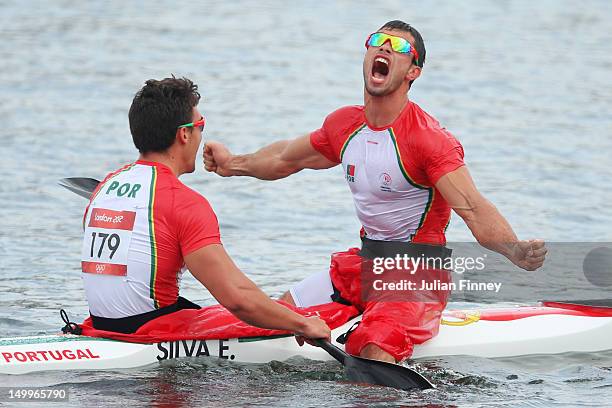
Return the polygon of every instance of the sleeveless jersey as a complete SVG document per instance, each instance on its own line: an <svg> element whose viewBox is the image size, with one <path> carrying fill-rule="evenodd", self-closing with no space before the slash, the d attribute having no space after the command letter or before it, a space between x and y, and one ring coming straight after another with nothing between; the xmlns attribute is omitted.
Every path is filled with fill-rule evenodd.
<svg viewBox="0 0 612 408"><path fill-rule="evenodd" d="M397 119L389 127L377 128L367 123L363 106L352 106L341 108L329 115L321 128L311 133L310 140L312 147L330 160L342 164L345 178L351 190L358 218L362 224L362 232L370 239L388 241L407 241L443 245L446 241L444 233L450 220L450 207L435 187L435 183L444 175L462 166L464 153L461 144L432 117L410 100Z"/></svg>
<svg viewBox="0 0 612 408"><path fill-rule="evenodd" d="M107 176L95 190L84 215L84 236L82 248L82 275L91 315L108 318L122 318L147 312L175 303L178 297L180 277L183 271L184 257L190 253L207 245L221 243L217 218L206 199L180 182L168 167L159 163L137 161Z"/></svg>

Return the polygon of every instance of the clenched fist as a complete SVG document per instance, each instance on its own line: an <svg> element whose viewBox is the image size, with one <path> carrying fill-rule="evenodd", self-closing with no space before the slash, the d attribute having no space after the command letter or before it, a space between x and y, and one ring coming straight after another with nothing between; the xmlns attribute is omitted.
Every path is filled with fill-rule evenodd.
<svg viewBox="0 0 612 408"><path fill-rule="evenodd" d="M313 317L307 317L304 321L303 329L299 332L295 333L297 342L301 346L306 342L312 345L316 345L310 339L324 339L329 341L331 336L331 331L326 322L319 318L315 316Z"/></svg>
<svg viewBox="0 0 612 408"><path fill-rule="evenodd" d="M203 151L204 166L207 171L216 173L221 176L226 177L233 175L229 167L230 162L233 156L230 152L228 148L221 143L213 141L209 141L205 143Z"/></svg>
<svg viewBox="0 0 612 408"><path fill-rule="evenodd" d="M540 240L529 240L527 241L520 241L515 244L511 260L513 263L521 268L529 271L533 271L539 268L543 265L547 251L544 241Z"/></svg>

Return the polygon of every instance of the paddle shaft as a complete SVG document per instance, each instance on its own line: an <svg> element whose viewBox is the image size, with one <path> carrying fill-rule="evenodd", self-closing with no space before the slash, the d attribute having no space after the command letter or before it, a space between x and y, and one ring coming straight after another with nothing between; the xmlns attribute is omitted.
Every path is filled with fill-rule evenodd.
<svg viewBox="0 0 612 408"><path fill-rule="evenodd" d="M323 349L335 359L339 362L344 365L347 357L347 354L336 346L327 341L323 339L313 339L314 343Z"/></svg>

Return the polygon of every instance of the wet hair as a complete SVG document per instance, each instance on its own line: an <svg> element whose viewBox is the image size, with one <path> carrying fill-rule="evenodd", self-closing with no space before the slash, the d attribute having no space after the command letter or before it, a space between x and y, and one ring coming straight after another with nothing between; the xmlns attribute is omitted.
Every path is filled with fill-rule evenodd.
<svg viewBox="0 0 612 408"><path fill-rule="evenodd" d="M146 81L144 87L135 94L128 114L130 129L134 144L140 153L157 152L162 152L168 149L174 142L178 126L192 122L193 116L193 108L199 103L200 97L197 85L187 78L177 78L173 77L160 80L151 79Z"/></svg>
<svg viewBox="0 0 612 408"><path fill-rule="evenodd" d="M414 40L414 46L419 56L419 59L414 61L415 65L416 65L422 68L425 61L426 51L423 39L419 32L413 27L409 24L399 20L395 20L385 23L378 31L385 29L392 30L398 30L410 33Z"/></svg>

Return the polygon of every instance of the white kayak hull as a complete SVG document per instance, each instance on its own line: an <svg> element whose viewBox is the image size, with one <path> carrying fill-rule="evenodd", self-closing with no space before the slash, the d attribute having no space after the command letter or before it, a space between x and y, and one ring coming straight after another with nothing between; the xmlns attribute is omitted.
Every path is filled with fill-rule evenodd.
<svg viewBox="0 0 612 408"><path fill-rule="evenodd" d="M307 345L299 347L293 337L272 337L217 340L185 340L152 344L142 344L79 336L58 334L54 335L0 339L0 374L21 374L38 371L63 370L94 370L136 368L182 357L214 357L248 363L265 363L275 360L284 360L297 355L314 360L332 360L331 356L321 349ZM414 348L413 358L420 358L453 355L469 355L490 358L540 354L554 354L572 352L594 352L612 349L612 314L605 316L576 315L551 313L552 308L542 307L495 309L475 311L446 311L438 336ZM359 317L332 331L334 340L348 329ZM490 311L494 312L491 319L482 318ZM515 311L519 311L520 318L516 318Z"/></svg>

